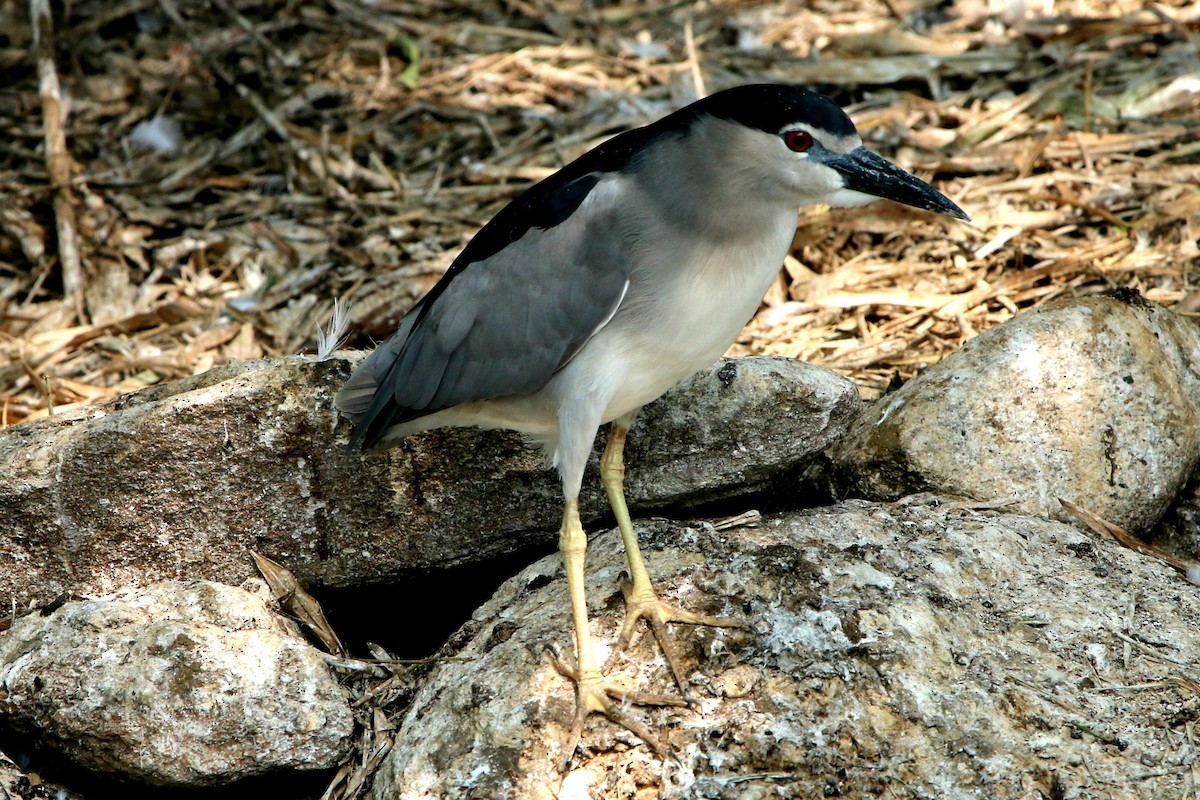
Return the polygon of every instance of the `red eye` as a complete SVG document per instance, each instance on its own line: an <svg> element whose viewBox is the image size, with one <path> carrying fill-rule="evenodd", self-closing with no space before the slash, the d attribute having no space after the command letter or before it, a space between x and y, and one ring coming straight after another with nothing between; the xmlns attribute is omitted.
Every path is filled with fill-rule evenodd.
<svg viewBox="0 0 1200 800"><path fill-rule="evenodd" d="M785 143L792 151L801 152L808 150L813 144L813 137L806 131L799 130L787 132L784 136Z"/></svg>

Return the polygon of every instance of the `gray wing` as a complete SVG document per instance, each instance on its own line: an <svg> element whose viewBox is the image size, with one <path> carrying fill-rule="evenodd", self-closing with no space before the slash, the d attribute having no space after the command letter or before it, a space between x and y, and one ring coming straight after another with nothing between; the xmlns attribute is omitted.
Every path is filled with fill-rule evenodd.
<svg viewBox="0 0 1200 800"><path fill-rule="evenodd" d="M533 228L489 257L454 269L402 320L396 333L366 359L337 395L336 406L356 424L354 439L370 446L378 442L389 427L468 401L530 393L542 388L614 314L628 287L630 230L622 217L624 182L611 174L601 179L574 213L550 229Z"/></svg>

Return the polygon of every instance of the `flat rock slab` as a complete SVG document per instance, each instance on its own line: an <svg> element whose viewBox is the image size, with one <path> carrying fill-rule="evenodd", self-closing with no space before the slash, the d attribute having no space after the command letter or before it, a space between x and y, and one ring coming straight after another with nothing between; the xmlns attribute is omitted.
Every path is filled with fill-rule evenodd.
<svg viewBox="0 0 1200 800"><path fill-rule="evenodd" d="M673 627L700 708L631 708L669 743L680 761L664 764L639 740L600 716L592 716L566 779L557 772L574 708L574 687L554 670L542 648L551 641L573 659L566 585L556 557L547 558L508 581L457 636L447 651L470 660L440 663L400 723L394 749L373 781L374 800L546 799L577 800L661 796L671 798L956 797L1179 797L1193 788L1194 726L1200 712L1195 680L1200 662L1200 590L1157 563L1060 522L969 508L928 496L893 505L858 502L766 519L761 527L722 531L662 523L638 524L652 574L666 597L696 611L743 616L753 631ZM613 641L624 613L617 580L624 558L615 532L592 540L587 577L593 631L604 645ZM674 692L653 640L648 637L618 659L610 677L645 692Z"/></svg>
<svg viewBox="0 0 1200 800"><path fill-rule="evenodd" d="M1134 533L1146 533L1163 514L1200 462L1200 327L1129 291L1110 295L1057 301L1022 314L975 337L959 350L865 410L831 452L841 490L851 496L891 499L922 490L986 500L1012 500L1014 510L1061 519L1070 518L1058 501L1063 498Z"/></svg>
<svg viewBox="0 0 1200 800"><path fill-rule="evenodd" d="M352 369L352 360L291 358L231 363L197 376L121 397L109 405L15 426L0 433L0 516L6 527L0 541L0 609L44 604L60 593L100 594L165 579L197 577L234 584L254 575L251 549L284 563L307 585L344 586L384 583L409 570L462 564L553 542L562 511L560 482L541 456L510 431L443 430L415 436L396 449L364 453L348 450L349 425L332 410L332 397ZM775 358L729 360L699 374L647 409L630 436L626 487L634 510L681 506L755 492L819 452L844 431L860 403L853 384L829 371L795 361ZM584 519L595 521L608 511L593 468L583 500Z"/></svg>
<svg viewBox="0 0 1200 800"><path fill-rule="evenodd" d="M348 697L321 654L270 608L264 597L236 587L206 582L166 583L114 598L68 602L50 613L21 616L0 639L0 714L10 724L52 745L80 765L154 784L189 786L221 784L278 770L306 770L332 768L350 747L354 724Z"/></svg>

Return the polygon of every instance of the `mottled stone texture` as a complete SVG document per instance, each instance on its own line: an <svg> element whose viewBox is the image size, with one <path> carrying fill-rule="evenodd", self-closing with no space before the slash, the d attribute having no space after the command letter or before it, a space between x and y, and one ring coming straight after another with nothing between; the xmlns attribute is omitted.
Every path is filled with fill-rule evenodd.
<svg viewBox="0 0 1200 800"><path fill-rule="evenodd" d="M0 714L10 723L51 744L81 765L149 783L186 786L222 783L282 769L310 770L332 767L349 750L353 724L348 698L322 656L271 610L263 595L211 582L165 583L110 599L69 602L51 613L22 616L0 640Z"/></svg>
<svg viewBox="0 0 1200 800"><path fill-rule="evenodd" d="M722 531L654 523L639 524L650 567L666 597L694 610L743 616L752 631L674 627L671 634L684 656L698 708L631 708L669 742L679 762L661 762L645 744L600 716L592 717L566 780L557 771L574 708L573 686L552 668L542 646L556 640L567 658L573 658L566 586L555 558L544 559L506 583L447 648L468 661L441 663L400 723L396 746L374 780L374 799L611 800L638 797L695 798L949 797L960 798L1111 798L1117 786L1123 796L1178 797L1190 792L1195 745L1188 731L1200 715L1200 699L1187 672L1200 661L1200 590L1157 562L1059 522L987 511L926 496L891 506L862 502L767 518L759 528ZM586 575L594 630L604 648L613 641L624 613L617 584L623 556L615 532L594 539ZM610 676L642 691L675 692L651 636L618 658Z"/></svg>
<svg viewBox="0 0 1200 800"><path fill-rule="evenodd" d="M920 489L987 500L1013 500L1012 509L1066 520L1060 497L1134 533L1146 533L1168 508L1200 461L1200 331L1194 323L1130 293L1053 302L988 330L863 413L833 450L834 467L845 494L890 500Z"/></svg>
<svg viewBox="0 0 1200 800"><path fill-rule="evenodd" d="M0 431L0 520L0 608L45 604L61 592L102 593L164 579L197 577L236 584L255 574L249 551L256 550L284 564L309 586L343 586L381 583L411 570L473 562L554 541L563 508L560 484L541 456L510 431L442 430L413 437L398 449L365 453L348 450L349 425L332 410L332 398L353 365L343 358L320 362L296 357L225 365L193 378L127 395L99 409L80 411ZM860 402L853 384L831 372L788 359L743 359L714 365L646 409L630 436L626 486L634 512L744 495L797 468L844 431ZM583 500L585 519L594 522L608 511L593 469Z"/></svg>

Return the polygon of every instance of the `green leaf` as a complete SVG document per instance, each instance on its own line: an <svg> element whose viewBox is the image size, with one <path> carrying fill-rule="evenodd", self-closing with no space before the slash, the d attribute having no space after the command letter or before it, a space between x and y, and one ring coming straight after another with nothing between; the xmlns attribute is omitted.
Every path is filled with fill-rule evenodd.
<svg viewBox="0 0 1200 800"><path fill-rule="evenodd" d="M410 90L415 89L419 77L420 48L417 40L409 37L402 37L399 42L401 54L408 64L400 76L401 83Z"/></svg>

